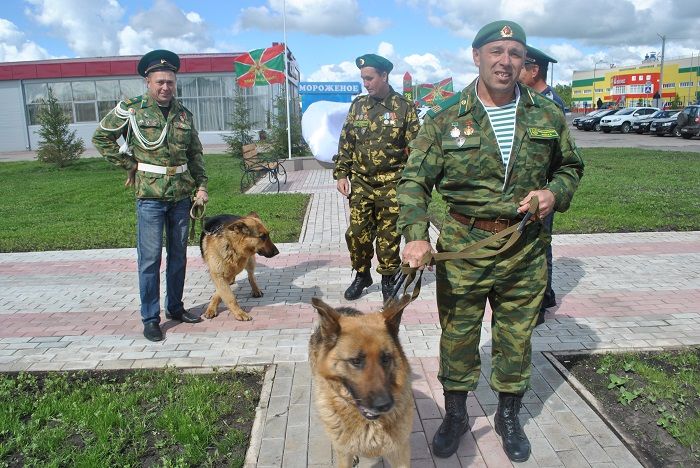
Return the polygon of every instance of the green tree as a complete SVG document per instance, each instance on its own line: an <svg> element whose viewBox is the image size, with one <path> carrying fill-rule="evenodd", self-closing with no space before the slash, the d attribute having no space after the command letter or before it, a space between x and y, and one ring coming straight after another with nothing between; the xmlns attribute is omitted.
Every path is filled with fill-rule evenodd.
<svg viewBox="0 0 700 468"><path fill-rule="evenodd" d="M572 89L570 85L557 84L554 88L555 91L560 97L564 102L566 107L571 107L572 99Z"/></svg>
<svg viewBox="0 0 700 468"><path fill-rule="evenodd" d="M49 94L38 114L38 120L41 128L38 130L39 140L37 159L44 163L54 164L58 167L63 167L68 165L79 158L85 149L83 139L76 136L76 130L69 131L70 119L59 104L50 86Z"/></svg>
<svg viewBox="0 0 700 468"><path fill-rule="evenodd" d="M270 130L269 142L274 155L281 158L288 154L288 145L286 107L286 99L284 95L278 95L274 101L274 113L270 118L271 123ZM304 154L308 149L306 142L302 139L300 109L297 100L291 100L290 105L291 135L292 153L298 155Z"/></svg>
<svg viewBox="0 0 700 468"><path fill-rule="evenodd" d="M253 138L250 133L252 129L252 125L250 121L250 108L246 99L240 87L237 87L233 98L233 111L231 115L231 119L228 124L232 132L232 135L221 135L228 147L228 151L234 158L242 158L243 152L242 147L253 142Z"/></svg>

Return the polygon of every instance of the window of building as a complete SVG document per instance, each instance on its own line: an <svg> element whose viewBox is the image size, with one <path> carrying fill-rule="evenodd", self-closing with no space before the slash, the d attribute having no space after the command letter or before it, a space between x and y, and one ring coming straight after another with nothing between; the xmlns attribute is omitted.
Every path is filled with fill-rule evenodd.
<svg viewBox="0 0 700 468"><path fill-rule="evenodd" d="M98 122L122 100L139 96L146 92L145 80L140 78L39 82L24 82L25 103L29 125L38 125L38 112L48 97L48 92L50 88L72 123ZM217 75L179 76L177 80L177 97L193 114L196 128L200 131L224 131L228 129L233 111L233 97L237 87L234 75ZM252 127L256 129L268 128L271 116L276 112L273 105L275 97L284 93L284 87L280 85L240 88L246 99ZM294 100L299 95L295 87L290 92L290 99ZM293 107L290 111L299 113L299 108Z"/></svg>
<svg viewBox="0 0 700 468"><path fill-rule="evenodd" d="M682 88L686 88L694 86L692 81L688 81L686 82L680 82L680 85L678 85Z"/></svg>
<svg viewBox="0 0 700 468"><path fill-rule="evenodd" d="M637 77L636 75L632 75L631 80L632 81L636 81Z"/></svg>
<svg viewBox="0 0 700 468"><path fill-rule="evenodd" d="M650 81L651 79L651 75L646 75L646 81Z"/></svg>
<svg viewBox="0 0 700 468"><path fill-rule="evenodd" d="M673 88L675 87L675 83L663 83L663 87L664 89Z"/></svg>
<svg viewBox="0 0 700 468"><path fill-rule="evenodd" d="M620 86L614 86L612 94L614 95L618 95L627 94L626 91L626 86L622 85Z"/></svg>

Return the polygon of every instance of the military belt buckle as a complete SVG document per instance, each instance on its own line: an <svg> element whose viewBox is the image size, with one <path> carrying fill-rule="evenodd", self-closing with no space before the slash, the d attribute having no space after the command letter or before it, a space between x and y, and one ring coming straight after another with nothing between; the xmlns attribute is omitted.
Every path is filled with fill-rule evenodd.
<svg viewBox="0 0 700 468"><path fill-rule="evenodd" d="M177 167L171 166L170 167L166 167L166 175L170 176L174 176L177 172Z"/></svg>

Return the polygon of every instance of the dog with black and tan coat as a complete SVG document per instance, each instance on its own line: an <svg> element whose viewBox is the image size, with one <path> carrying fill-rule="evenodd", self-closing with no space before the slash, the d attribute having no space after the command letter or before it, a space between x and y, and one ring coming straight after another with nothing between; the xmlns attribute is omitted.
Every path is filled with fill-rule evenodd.
<svg viewBox="0 0 700 468"><path fill-rule="evenodd" d="M268 230L256 213L252 212L246 216L241 217L236 215L224 214L205 219L203 230L200 239L200 250L216 289L203 316L210 319L218 315L217 309L220 302L224 302L236 320L245 321L252 320L251 316L240 307L230 287L234 282L236 277L243 269L247 271L253 297L262 297L263 293L255 280L255 255L259 254L268 258L276 256L279 251L270 238Z"/></svg>

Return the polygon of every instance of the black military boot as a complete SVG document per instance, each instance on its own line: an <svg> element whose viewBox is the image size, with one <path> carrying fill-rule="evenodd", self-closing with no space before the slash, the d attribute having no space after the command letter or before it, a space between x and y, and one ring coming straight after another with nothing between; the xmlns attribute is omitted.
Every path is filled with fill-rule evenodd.
<svg viewBox="0 0 700 468"><path fill-rule="evenodd" d="M497 434L501 436L505 452L511 461L518 462L524 462L529 458L531 450L530 443L520 424L518 416L522 400L522 395L501 392L499 395L499 401L497 411L495 417L495 429Z"/></svg>
<svg viewBox="0 0 700 468"><path fill-rule="evenodd" d="M356 300L361 296L363 289L369 287L373 282L370 271L365 272L357 272L355 278L351 284L347 289L344 294L345 300Z"/></svg>
<svg viewBox="0 0 700 468"><path fill-rule="evenodd" d="M385 303L389 299L394 288L397 280L398 274L392 275L382 275L382 279L381 283L382 289L383 300Z"/></svg>
<svg viewBox="0 0 700 468"><path fill-rule="evenodd" d="M434 455L443 458L449 457L457 451L460 442L461 436L469 430L469 422L466 407L466 401L468 392L460 392L444 391L445 403L445 418L435 434L432 442Z"/></svg>

